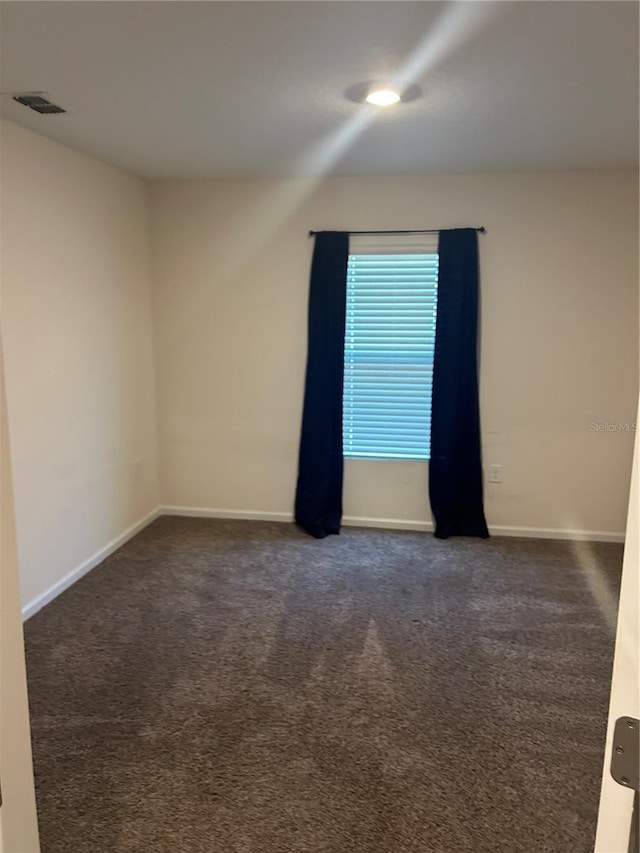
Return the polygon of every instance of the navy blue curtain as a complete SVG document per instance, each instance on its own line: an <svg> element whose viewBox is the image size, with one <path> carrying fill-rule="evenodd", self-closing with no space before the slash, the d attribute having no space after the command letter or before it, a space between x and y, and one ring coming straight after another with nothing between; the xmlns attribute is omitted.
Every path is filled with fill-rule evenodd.
<svg viewBox="0 0 640 853"><path fill-rule="evenodd" d="M444 539L454 535L488 537L483 502L477 355L479 285L477 232L473 229L456 229L440 232L438 294L432 400L431 453L429 468L429 496L435 523L435 536Z"/></svg>
<svg viewBox="0 0 640 853"><path fill-rule="evenodd" d="M339 533L342 515L343 465L342 409L344 366L344 346L346 303L346 286L349 244L349 235L345 232L323 232L316 234L310 282L308 325L308 350L297 485L295 501L295 522L316 539Z"/></svg>

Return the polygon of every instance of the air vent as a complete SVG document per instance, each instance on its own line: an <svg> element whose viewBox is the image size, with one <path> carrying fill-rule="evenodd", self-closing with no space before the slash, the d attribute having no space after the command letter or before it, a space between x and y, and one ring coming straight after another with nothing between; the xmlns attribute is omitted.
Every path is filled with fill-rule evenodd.
<svg viewBox="0 0 640 853"><path fill-rule="evenodd" d="M23 93L25 94L14 95L13 100L41 114L57 114L67 112L58 105L52 103L40 93Z"/></svg>

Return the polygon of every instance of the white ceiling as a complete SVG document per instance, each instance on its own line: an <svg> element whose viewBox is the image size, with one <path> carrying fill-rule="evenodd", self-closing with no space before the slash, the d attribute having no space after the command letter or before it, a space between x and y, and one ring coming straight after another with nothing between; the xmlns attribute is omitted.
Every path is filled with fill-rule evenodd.
<svg viewBox="0 0 640 853"><path fill-rule="evenodd" d="M240 2L25 2L0 3L1 91L42 90L71 112L57 116L41 116L2 96L2 114L13 121L144 177L181 178L302 174L326 170L339 174L402 174L634 166L638 159L638 2L469 2L315 2L311 0ZM422 99L382 111L349 102L342 92L353 83L396 76L410 78L425 89Z"/></svg>

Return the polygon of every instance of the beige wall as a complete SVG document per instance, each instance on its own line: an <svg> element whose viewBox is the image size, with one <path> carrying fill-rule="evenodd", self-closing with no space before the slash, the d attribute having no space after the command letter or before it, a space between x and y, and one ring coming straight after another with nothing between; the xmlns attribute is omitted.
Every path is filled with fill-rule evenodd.
<svg viewBox="0 0 640 853"><path fill-rule="evenodd" d="M2 218L2 314L9 421L11 431L17 528L23 604L31 603L156 507L158 501L147 189L144 183L118 170L8 122L2 122Z"/></svg>
<svg viewBox="0 0 640 853"><path fill-rule="evenodd" d="M378 178L332 178L323 182L230 180L154 183L151 190L162 497L164 504L245 511L290 513L294 492L306 346L306 308L312 241L306 238L308 229L374 229L485 225L488 232L481 240L482 308L481 398L485 462L504 465L504 484L486 486L486 508L490 526L616 532L624 531L633 433L592 431L590 423L634 421L637 395L638 237L637 172L591 172ZM404 462L349 461L346 466L345 511L348 516L423 521L429 517L425 464Z"/></svg>
<svg viewBox="0 0 640 853"><path fill-rule="evenodd" d="M2 343L0 339L0 782L2 786L3 802L0 812L0 853L37 853L39 848L28 711L23 635L20 611L18 569L16 548L12 483L2 350Z"/></svg>

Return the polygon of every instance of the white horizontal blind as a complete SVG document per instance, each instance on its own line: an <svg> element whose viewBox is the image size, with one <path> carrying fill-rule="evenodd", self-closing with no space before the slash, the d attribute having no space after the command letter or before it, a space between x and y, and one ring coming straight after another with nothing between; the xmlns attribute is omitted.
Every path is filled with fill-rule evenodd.
<svg viewBox="0 0 640 853"><path fill-rule="evenodd" d="M343 453L347 457L384 458L427 460L430 452L431 398L437 298L438 262L438 234L423 235L355 236L351 237L347 279L347 305L345 343L345 367L343 401Z"/></svg>

